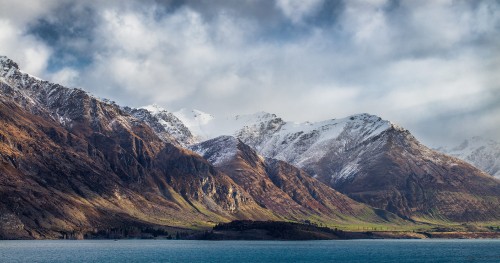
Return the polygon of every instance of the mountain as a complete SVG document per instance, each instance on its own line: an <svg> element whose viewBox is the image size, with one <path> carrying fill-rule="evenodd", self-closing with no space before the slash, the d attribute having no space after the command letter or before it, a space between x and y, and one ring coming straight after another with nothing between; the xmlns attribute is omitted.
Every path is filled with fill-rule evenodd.
<svg viewBox="0 0 500 263"><path fill-rule="evenodd" d="M284 219L289 220L302 221L314 218L314 221L330 224L337 224L358 223L367 221L385 223L399 220L396 216L384 211L374 209L356 202L315 179L303 171L283 161L260 156L254 150L237 138L230 136L221 136L192 146L191 149L200 154L211 163L229 176L237 183L247 190L260 206L268 208Z"/></svg>
<svg viewBox="0 0 500 263"><path fill-rule="evenodd" d="M233 220L278 220L309 221L335 225L398 224L404 221L390 212L416 220L447 222L486 221L499 221L500 182L463 161L434 151L422 145L406 130L376 116L361 114L342 119L313 123L291 123L267 112L219 119L203 112L186 110L169 112L156 106L137 109L120 106L107 100L97 98L82 90L68 88L36 78L21 71L14 61L0 55L0 238L56 238L122 230L128 227L145 228L167 227L198 229ZM215 138L215 134L234 135ZM198 143L206 138L215 139Z"/></svg>
<svg viewBox="0 0 500 263"><path fill-rule="evenodd" d="M458 158L467 162L497 178L500 179L500 143L480 137L472 137L472 138L465 140L460 144L454 147L442 147L436 150Z"/></svg>
<svg viewBox="0 0 500 263"><path fill-rule="evenodd" d="M463 161L434 151L423 145L407 130L377 116L366 114L359 114L340 119L335 119L313 123L309 122L301 123L287 122L274 114L261 112L250 115L245 115L223 120L213 119L211 124L219 122L217 126L226 128L222 133L233 135L265 157L277 159L295 165L322 182L357 200L378 208L387 210L409 218L427 221L479 221L500 220L500 185L498 181ZM204 130L210 129L208 124Z"/></svg>
<svg viewBox="0 0 500 263"><path fill-rule="evenodd" d="M257 205L250 195L230 178L210 165L206 160L189 150L180 148L163 140L144 122L128 114L115 104L100 100L79 89L71 89L36 78L20 71L16 63L5 57L0 58L0 238L58 238L70 233L80 235L85 233L129 226L170 226L192 228L208 226L216 222L237 219L275 219L272 212Z"/></svg>
<svg viewBox="0 0 500 263"><path fill-rule="evenodd" d="M358 201L407 217L420 220L485 221L500 219L500 182L481 171L462 161L434 151L418 142L407 130L373 115L361 114L341 119L312 123L288 123L275 115L267 114L254 124L247 125L235 132L235 136L264 156L285 161L297 166L321 181Z"/></svg>

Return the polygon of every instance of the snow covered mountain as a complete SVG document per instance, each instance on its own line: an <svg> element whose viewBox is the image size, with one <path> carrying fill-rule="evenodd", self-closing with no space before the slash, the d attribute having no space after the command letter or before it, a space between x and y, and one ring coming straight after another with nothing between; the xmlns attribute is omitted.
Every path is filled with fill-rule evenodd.
<svg viewBox="0 0 500 263"><path fill-rule="evenodd" d="M298 123L285 121L274 114L263 112L246 115L239 115L232 117L217 118L209 114L196 110L188 110L184 109L170 114L177 117L177 122L168 124L172 127L182 126L183 131L187 130L191 131L192 135L189 140L184 140L186 132L180 133L170 133L185 146L211 139L221 135L235 136L264 156L288 162L306 171L316 177L320 176L325 181L335 184L357 174L362 160L361 155L375 145L370 142L381 143L374 139L386 131L392 129L405 133L409 132L395 124L376 116L364 113L338 119L334 119L318 122L308 122ZM500 172L499 158L500 152L498 143L478 138L473 138L456 147L450 149L442 148L437 150L464 160L489 173L498 177ZM364 151L352 156L351 150L359 146L364 144ZM144 107L154 114L159 111L157 106Z"/></svg>
<svg viewBox="0 0 500 263"><path fill-rule="evenodd" d="M155 104L136 109L135 108L125 107L121 108L125 111L138 119L147 123L163 141L171 143L179 146L186 147L198 141L191 132L189 128L185 126L183 122L177 118L174 114Z"/></svg>
<svg viewBox="0 0 500 263"><path fill-rule="evenodd" d="M268 118L262 118L260 122L245 126L236 132L236 136L265 156L274 158L288 162L306 170L314 176L318 176L318 172L311 168L326 156L331 156L331 158L340 158L346 152L363 142L368 141L395 125L376 116L365 114L359 114L340 119L335 119L314 123L307 122L303 123L296 123L286 122L274 115L267 115ZM331 181L335 181L342 178L346 178L356 173L356 165L347 165L341 170L331 167L328 172Z"/></svg>
<svg viewBox="0 0 500 263"><path fill-rule="evenodd" d="M460 160L437 152L421 144L408 130L374 115L360 114L340 119L335 119L314 123L296 123L286 122L271 113L252 118L259 121L244 126L235 132L235 136L264 156L284 161L295 165L326 184L358 201L417 220L426 220L431 217L440 220L473 220L479 216L484 220L500 218L500 211L497 206L499 198L500 184L487 174Z"/></svg>
<svg viewBox="0 0 500 263"><path fill-rule="evenodd" d="M397 126L379 117L367 114L355 115L340 119L334 119L315 123L307 122L302 123L288 122L274 114L263 112L224 118L215 118L211 115L197 111L192 111L190 115L183 111L174 113L178 118L186 120L186 125L192 132L199 142L223 135L235 136L264 156L288 162L306 170L315 177L319 171L311 168L327 155L333 158L342 157L342 154L361 143L379 135L384 131L392 127L402 129ZM333 168L329 169L329 180L334 181L341 178L346 178L356 173L356 164L352 163L340 169Z"/></svg>
<svg viewBox="0 0 500 263"><path fill-rule="evenodd" d="M473 137L463 141L460 145L453 147L442 147L437 149L437 150L450 155L454 156L472 164L478 168L486 172L495 177L500 179L500 143L493 140L486 139L481 137Z"/></svg>

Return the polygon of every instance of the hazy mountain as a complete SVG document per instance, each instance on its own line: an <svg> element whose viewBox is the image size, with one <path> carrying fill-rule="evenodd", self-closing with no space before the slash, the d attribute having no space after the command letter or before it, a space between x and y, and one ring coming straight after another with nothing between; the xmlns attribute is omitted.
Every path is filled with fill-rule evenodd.
<svg viewBox="0 0 500 263"><path fill-rule="evenodd" d="M474 137L463 141L460 145L452 147L443 147L436 149L439 151L454 156L467 162L497 178L500 179L500 143L493 140L486 139L481 137Z"/></svg>

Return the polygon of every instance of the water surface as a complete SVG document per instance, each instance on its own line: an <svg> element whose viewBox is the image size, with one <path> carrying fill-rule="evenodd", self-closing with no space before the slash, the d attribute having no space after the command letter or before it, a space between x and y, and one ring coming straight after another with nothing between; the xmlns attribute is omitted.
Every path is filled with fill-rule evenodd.
<svg viewBox="0 0 500 263"><path fill-rule="evenodd" d="M67 241L63 240L51 241L0 241L0 262L222 262L229 262L233 263L242 262L496 262L500 262L500 240L437 240L357 240L335 241L190 241L168 240L95 240Z"/></svg>

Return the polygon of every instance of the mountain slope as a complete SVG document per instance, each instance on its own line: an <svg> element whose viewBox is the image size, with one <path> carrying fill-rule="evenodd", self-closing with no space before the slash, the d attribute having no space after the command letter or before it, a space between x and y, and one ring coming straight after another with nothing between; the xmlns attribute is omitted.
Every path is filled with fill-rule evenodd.
<svg viewBox="0 0 500 263"><path fill-rule="evenodd" d="M492 140L488 140L480 137L474 137L464 141L459 145L455 147L446 147L438 148L437 150L444 153L458 158L467 162L497 178L500 179L500 143Z"/></svg>
<svg viewBox="0 0 500 263"><path fill-rule="evenodd" d="M35 78L20 71L14 62L5 57L0 57L0 193L0 213L2 220L0 226L0 238L24 238L59 237L66 233L93 231L131 225L149 226L154 225L189 227L207 226L214 221L225 221L240 218L274 218L271 212L258 206L248 194L231 179L211 166L208 162L192 152L162 141L147 124L123 112L117 105L103 102L80 90L70 89Z"/></svg>
<svg viewBox="0 0 500 263"><path fill-rule="evenodd" d="M395 216L383 211L378 211L356 202L313 178L303 171L285 162L274 159L261 157L251 148L232 136L222 136L195 145L190 148L207 159L215 166L228 175L237 183L246 189L259 205L270 209L285 220L308 220L314 218L314 221L325 223L346 224L350 223L371 222L384 223L402 221Z"/></svg>
<svg viewBox="0 0 500 263"><path fill-rule="evenodd" d="M418 142L408 131L395 128L391 128L372 140L352 149L347 153L349 165L357 167L357 171L343 180L338 180L333 184L335 188L355 199L383 209L416 219L431 220L449 220L457 222L480 221L497 221L500 217L500 183L492 177L462 161L431 150ZM319 162L331 161L327 158Z"/></svg>

